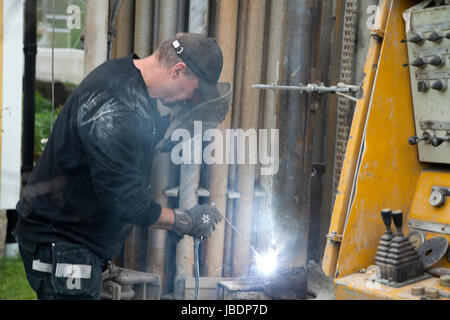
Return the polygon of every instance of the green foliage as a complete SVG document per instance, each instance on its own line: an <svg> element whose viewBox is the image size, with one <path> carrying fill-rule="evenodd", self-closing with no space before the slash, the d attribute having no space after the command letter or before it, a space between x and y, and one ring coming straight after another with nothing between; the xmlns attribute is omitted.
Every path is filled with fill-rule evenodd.
<svg viewBox="0 0 450 320"><path fill-rule="evenodd" d="M34 150L35 154L40 155L46 145L41 142L42 139L48 139L50 135L50 129L51 117L52 105L50 100L45 98L41 95L39 91L36 91L35 100L36 105L35 110L35 127ZM61 109L59 108L54 110L53 121L53 125Z"/></svg>
<svg viewBox="0 0 450 320"><path fill-rule="evenodd" d="M0 259L0 300L36 300L36 295L29 285L26 276L24 269L23 263L20 257L14 259Z"/></svg>

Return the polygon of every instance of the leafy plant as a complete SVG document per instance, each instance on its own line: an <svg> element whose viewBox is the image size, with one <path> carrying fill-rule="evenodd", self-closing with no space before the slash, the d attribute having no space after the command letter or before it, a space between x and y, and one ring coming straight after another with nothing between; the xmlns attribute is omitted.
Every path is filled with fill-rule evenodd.
<svg viewBox="0 0 450 320"><path fill-rule="evenodd" d="M50 135L50 129L52 108L52 104L50 100L43 97L39 91L36 91L35 98L36 107L35 108L35 124L34 147L34 151L36 155L40 155L45 147L45 143L41 140L48 139ZM55 109L53 116L53 125L60 112L61 108Z"/></svg>

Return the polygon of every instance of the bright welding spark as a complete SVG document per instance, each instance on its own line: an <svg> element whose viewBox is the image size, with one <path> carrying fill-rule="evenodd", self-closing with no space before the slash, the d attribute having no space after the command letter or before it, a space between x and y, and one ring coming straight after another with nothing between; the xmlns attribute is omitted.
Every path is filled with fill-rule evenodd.
<svg viewBox="0 0 450 320"><path fill-rule="evenodd" d="M257 268L263 275L268 275L275 271L277 267L277 256L276 252L272 251L270 251L265 254L262 255L258 254L255 256Z"/></svg>

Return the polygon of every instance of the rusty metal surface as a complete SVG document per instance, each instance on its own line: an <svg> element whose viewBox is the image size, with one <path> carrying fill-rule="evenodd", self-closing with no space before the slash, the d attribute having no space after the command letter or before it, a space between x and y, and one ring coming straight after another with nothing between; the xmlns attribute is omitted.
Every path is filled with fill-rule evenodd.
<svg viewBox="0 0 450 320"><path fill-rule="evenodd" d="M312 163L311 159L314 116L310 96L296 92L283 92L280 96L280 105L277 111L277 126L280 130L280 165L278 174L275 176L273 209L275 213L273 218L274 228L273 241L283 253L282 263L288 266L301 266L306 264L309 224ZM312 30L320 23L320 1L287 1L286 6L286 16L283 61L283 69L281 82L287 85L309 84L311 77L311 67L315 49L319 42L318 38L313 36Z"/></svg>

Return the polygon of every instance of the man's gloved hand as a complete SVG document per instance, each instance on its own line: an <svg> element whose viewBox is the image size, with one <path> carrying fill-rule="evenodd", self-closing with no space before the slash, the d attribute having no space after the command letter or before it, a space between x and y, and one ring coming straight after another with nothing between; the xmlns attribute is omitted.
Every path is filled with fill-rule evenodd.
<svg viewBox="0 0 450 320"><path fill-rule="evenodd" d="M216 225L222 218L218 210L214 206L208 205L197 205L188 210L174 210L174 229L175 233L182 237L182 236L187 235L191 236L195 238L208 237L212 235Z"/></svg>

